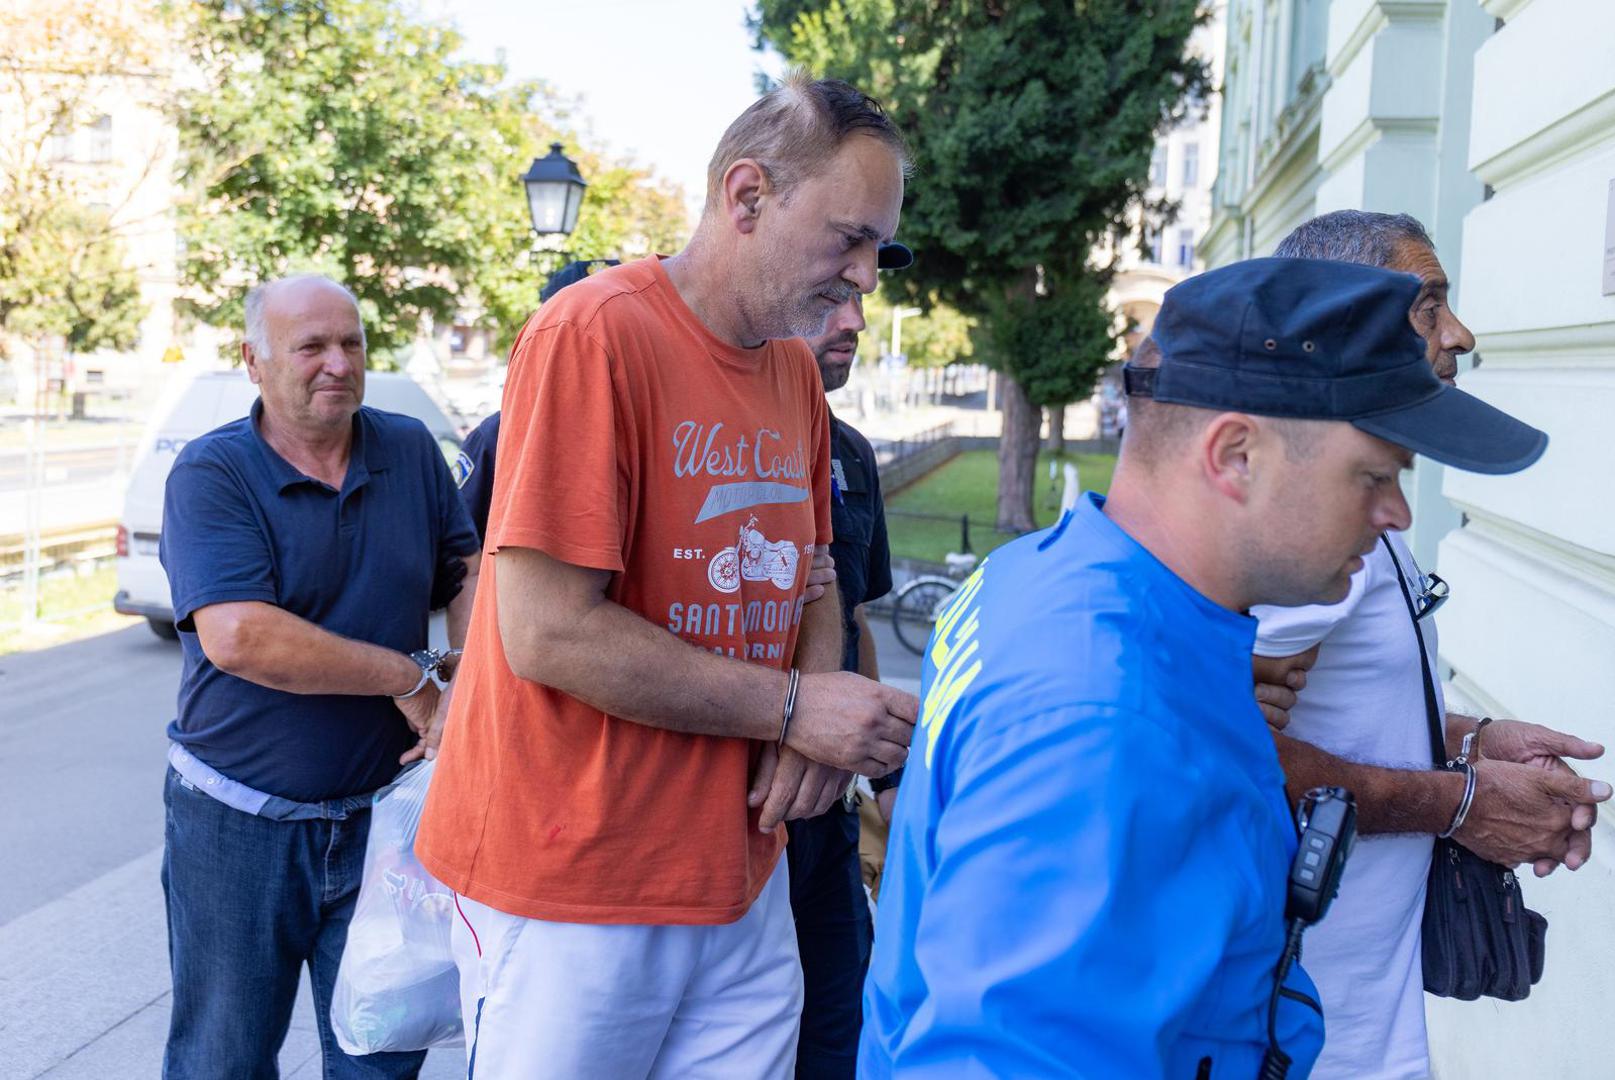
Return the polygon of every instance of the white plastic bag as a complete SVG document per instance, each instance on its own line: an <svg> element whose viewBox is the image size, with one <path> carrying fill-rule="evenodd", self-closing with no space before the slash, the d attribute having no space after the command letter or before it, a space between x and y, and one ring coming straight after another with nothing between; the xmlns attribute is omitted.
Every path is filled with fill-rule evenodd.
<svg viewBox="0 0 1615 1080"><path fill-rule="evenodd" d="M372 810L363 877L333 993L330 1020L335 1039L345 1052L355 1055L464 1045L457 970L450 943L454 895L420 865L412 849L435 762L428 761L409 771L377 795Z"/></svg>

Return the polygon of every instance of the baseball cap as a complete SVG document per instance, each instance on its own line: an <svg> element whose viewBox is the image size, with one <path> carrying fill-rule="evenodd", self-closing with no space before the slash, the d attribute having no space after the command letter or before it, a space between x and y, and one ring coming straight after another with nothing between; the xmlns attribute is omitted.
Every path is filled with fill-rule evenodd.
<svg viewBox="0 0 1615 1080"><path fill-rule="evenodd" d="M1326 260L1263 258L1233 264L1192 277L1167 292L1151 333L1162 355L1159 368L1124 367L1126 394L1174 404L1279 417L1349 422L1364 432L1456 468L1487 474L1517 473L1537 460L1547 447L1548 435L1475 397L1439 381L1428 362L1425 343L1409 323L1409 311L1421 287L1418 277L1370 266Z"/></svg>
<svg viewBox="0 0 1615 1080"><path fill-rule="evenodd" d="M897 270L909 268L914 263L914 255L911 249L902 243L894 242L889 242L879 245L877 256L877 269L882 270Z"/></svg>

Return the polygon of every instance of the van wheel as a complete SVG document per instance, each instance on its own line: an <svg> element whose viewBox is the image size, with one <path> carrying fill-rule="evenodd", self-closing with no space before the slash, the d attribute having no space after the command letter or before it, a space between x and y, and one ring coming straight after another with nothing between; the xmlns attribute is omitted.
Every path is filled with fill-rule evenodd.
<svg viewBox="0 0 1615 1080"><path fill-rule="evenodd" d="M174 641L179 640L179 633L173 621L164 620L153 617L147 617L148 626L156 636L165 640Z"/></svg>

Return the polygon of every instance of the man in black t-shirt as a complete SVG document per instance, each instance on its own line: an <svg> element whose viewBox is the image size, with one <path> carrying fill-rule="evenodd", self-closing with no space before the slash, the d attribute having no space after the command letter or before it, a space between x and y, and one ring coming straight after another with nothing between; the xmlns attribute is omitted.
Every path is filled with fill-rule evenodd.
<svg viewBox="0 0 1615 1080"><path fill-rule="evenodd" d="M796 1066L797 1080L837 1080L854 1077L861 1020L861 994L872 943L872 923L858 854L859 816L855 805L842 801L817 818L787 821L791 899L804 975L804 1002ZM878 680L875 647L861 606L888 593L892 584L884 509L874 451L866 437L831 413L832 555L841 597L844 629L843 669ZM861 296L856 294L829 315L823 335L809 340L827 393L846 384L864 323ZM913 254L902 244L887 244L880 249L878 268L900 269L912 264ZM883 815L888 815L900 771L873 782Z"/></svg>

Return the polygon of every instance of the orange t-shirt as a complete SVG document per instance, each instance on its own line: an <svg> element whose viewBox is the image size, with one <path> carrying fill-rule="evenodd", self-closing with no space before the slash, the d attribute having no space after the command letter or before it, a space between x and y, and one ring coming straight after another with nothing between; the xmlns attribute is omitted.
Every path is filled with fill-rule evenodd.
<svg viewBox="0 0 1615 1080"><path fill-rule="evenodd" d="M761 834L745 797L760 744L746 739L676 733L614 717L559 691L515 676L507 664L498 628L497 590L501 547L533 548L573 565L613 571L607 597L693 645L780 669L789 666L795 645L812 545L830 542L828 414L813 356L801 341L776 341L748 351L716 338L684 303L655 257L607 270L558 294L530 319L513 346L504 397L485 558L462 667L416 846L421 862L447 886L500 910L530 918L581 923L718 924L741 918L766 882L780 854L784 829Z"/></svg>

